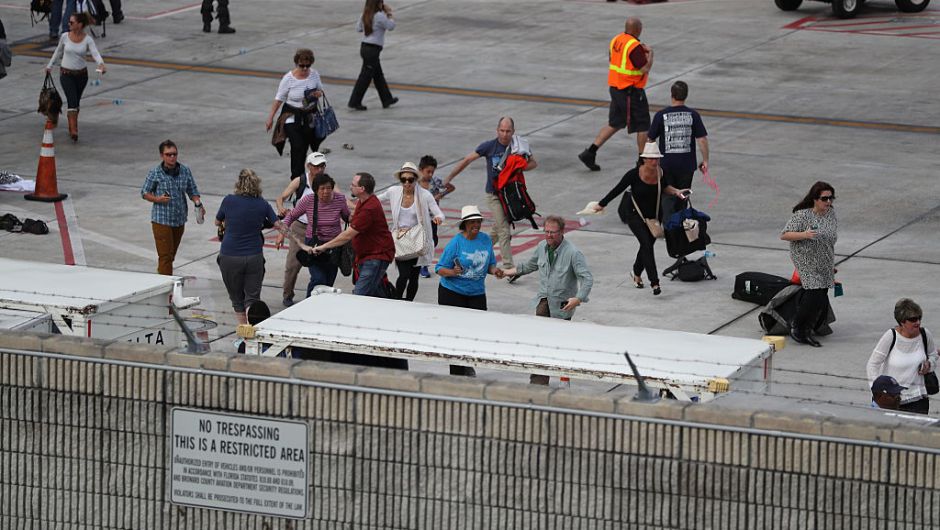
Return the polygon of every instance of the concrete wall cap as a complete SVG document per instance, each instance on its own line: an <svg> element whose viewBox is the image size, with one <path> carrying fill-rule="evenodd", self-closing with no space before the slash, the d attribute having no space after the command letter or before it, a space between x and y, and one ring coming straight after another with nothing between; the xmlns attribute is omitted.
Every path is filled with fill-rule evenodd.
<svg viewBox="0 0 940 530"><path fill-rule="evenodd" d="M239 354L220 352L211 352L201 357L202 359L201 365L204 370L227 371L230 360Z"/></svg>
<svg viewBox="0 0 940 530"><path fill-rule="evenodd" d="M300 361L290 358L241 355L235 355L230 360L228 366L229 371L234 372L266 376L283 377L288 378L291 374L291 367Z"/></svg>
<svg viewBox="0 0 940 530"><path fill-rule="evenodd" d="M292 366L291 375L293 378L297 379L330 383L352 385L356 384L357 375L365 368L355 365L341 364L318 361L307 360L296 363Z"/></svg>
<svg viewBox="0 0 940 530"><path fill-rule="evenodd" d="M759 429L803 434L822 435L822 425L823 419L811 416L784 413L782 412L758 412L753 415L753 427Z"/></svg>
<svg viewBox="0 0 940 530"><path fill-rule="evenodd" d="M515 403L523 403L541 405L549 405L551 393L557 391L548 386L527 384L523 383L513 383L501 381L488 382L484 389L484 398L488 400Z"/></svg>
<svg viewBox="0 0 940 530"><path fill-rule="evenodd" d="M420 391L429 394L453 397L461 397L473 399L483 399L486 382L480 380L474 377L470 377L443 375L435 375L426 377L421 380Z"/></svg>
<svg viewBox="0 0 940 530"><path fill-rule="evenodd" d="M396 369L375 367L366 367L356 374L356 384L369 387L403 391L418 392L421 388L421 374Z"/></svg>
<svg viewBox="0 0 940 530"><path fill-rule="evenodd" d="M701 404L691 404L683 409L683 419L688 421L706 424L741 427L751 427L753 423L754 410L750 410L733 408L729 408L699 403Z"/></svg>
<svg viewBox="0 0 940 530"><path fill-rule="evenodd" d="M940 449L940 430L936 427L914 427L909 425L905 425L892 430L892 443L935 449Z"/></svg>
<svg viewBox="0 0 940 530"><path fill-rule="evenodd" d="M42 351L42 341L55 335L48 333L24 332L5 330L0 330L0 348L36 351Z"/></svg>
<svg viewBox="0 0 940 530"><path fill-rule="evenodd" d="M616 401L605 395L600 395L584 394L573 392L569 389L562 389L552 393L549 402L551 406L570 409L596 412L611 413L615 412L616 406Z"/></svg>
<svg viewBox="0 0 940 530"><path fill-rule="evenodd" d="M63 335L53 335L42 340L42 351L46 353L53 353L86 357L92 357L99 358L103 357L104 351L104 347L112 343L110 341Z"/></svg>
<svg viewBox="0 0 940 530"><path fill-rule="evenodd" d="M843 438L884 442L891 442L894 428L892 426L880 425L872 423L866 423L858 421L850 421L833 418L827 418L821 425L823 435Z"/></svg>
<svg viewBox="0 0 940 530"><path fill-rule="evenodd" d="M167 353L166 358L167 364L174 366L185 368L197 369L201 368L204 355L187 353L176 351L171 351Z"/></svg>
<svg viewBox="0 0 940 530"><path fill-rule="evenodd" d="M154 364L166 364L166 354L174 350L173 348L144 344L129 343L120 341L116 341L104 347L104 356L109 359Z"/></svg>
<svg viewBox="0 0 940 530"><path fill-rule="evenodd" d="M663 399L655 403L645 403L633 401L633 395L618 399L615 403L615 412L622 415L674 420L681 420L684 416L684 411L687 407L696 405L671 400Z"/></svg>

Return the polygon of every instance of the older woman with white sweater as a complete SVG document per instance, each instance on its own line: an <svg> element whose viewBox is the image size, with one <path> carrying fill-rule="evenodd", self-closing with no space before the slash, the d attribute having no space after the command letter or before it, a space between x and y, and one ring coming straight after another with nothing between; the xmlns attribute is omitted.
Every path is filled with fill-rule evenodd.
<svg viewBox="0 0 940 530"><path fill-rule="evenodd" d="M399 273L396 282L396 296L413 302L418 289L419 274L421 267L430 265L433 260L434 246L432 238L431 223L440 225L444 220L444 216L432 194L417 184L419 173L416 165L407 161L395 174L402 185L391 187L377 196L382 201L386 201L390 204L392 216L392 230L393 238L397 238L402 233L419 225L424 233L424 252L417 257L396 255L396 263Z"/></svg>

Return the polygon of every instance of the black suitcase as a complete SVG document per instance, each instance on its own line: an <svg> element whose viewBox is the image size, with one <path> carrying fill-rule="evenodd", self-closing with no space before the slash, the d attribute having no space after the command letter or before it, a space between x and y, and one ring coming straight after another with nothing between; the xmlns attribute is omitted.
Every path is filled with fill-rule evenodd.
<svg viewBox="0 0 940 530"><path fill-rule="evenodd" d="M791 284L790 280L786 278L770 274L758 272L745 272L736 275L734 290L732 294L732 298L762 305L768 304L775 295L783 289Z"/></svg>

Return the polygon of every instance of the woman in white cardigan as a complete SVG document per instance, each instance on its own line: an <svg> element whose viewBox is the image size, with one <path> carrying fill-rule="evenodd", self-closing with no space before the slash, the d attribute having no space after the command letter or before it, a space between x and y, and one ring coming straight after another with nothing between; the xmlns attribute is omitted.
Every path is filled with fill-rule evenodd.
<svg viewBox="0 0 940 530"><path fill-rule="evenodd" d="M399 234L418 225L423 229L425 242L423 253L416 257L404 256L400 258L396 255L396 263L398 270L398 277L396 281L396 294L398 298L413 301L417 293L420 268L432 264L434 249L432 237L431 223L440 225L444 220L444 216L432 194L417 184L418 170L415 164L407 161L395 174L402 185L392 187L377 195L379 200L388 202L391 208L392 230L393 238L397 238Z"/></svg>

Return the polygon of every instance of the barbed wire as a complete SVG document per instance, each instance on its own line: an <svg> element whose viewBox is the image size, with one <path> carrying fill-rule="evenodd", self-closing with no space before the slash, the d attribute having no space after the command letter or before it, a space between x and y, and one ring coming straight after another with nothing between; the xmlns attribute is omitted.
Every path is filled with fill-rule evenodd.
<svg viewBox="0 0 940 530"><path fill-rule="evenodd" d="M330 321L293 318L278 316L279 321L329 327L342 326L348 329L390 333L401 335L415 335L437 339L451 339L468 340L486 344L496 344L506 346L527 346L565 352L597 353L622 356L622 349L610 350L594 348L565 347L535 342L502 340L408 329L387 328ZM664 361L678 363L691 363L709 366L734 368L738 370L747 369L739 364L700 359L691 359L635 353L630 357L641 360ZM99 302L153 307L165 310L168 305L136 301L132 302L82 296L73 296L55 293L9 289L3 291L71 299L90 300ZM807 376L830 377L863 382L867 388L868 378L808 370L774 367L774 373L786 373ZM172 320L169 314L165 316L129 314L109 311L99 314L108 317L167 322ZM774 381L778 384L850 390L857 391L856 387L840 385L797 382ZM400 341L396 344L427 349L440 348L440 342ZM108 322L101 325L144 331L152 329L115 322ZM672 370L659 370L659 372L674 375L705 377L699 372L684 372ZM527 354L522 357L559 362L559 357L534 354ZM339 335L332 333L334 339L363 341L360 335ZM612 362L579 360L580 364L611 367ZM493 351L462 348L465 353L493 355ZM235 328L238 324L233 321L213 320L217 324ZM759 382L764 383L764 379L747 380L736 377L737 381ZM724 377L724 374L715 374L710 377ZM193 312L203 310L198 308L192 308ZM501 355L514 355L504 351ZM321 337L312 340L326 340ZM200 318L196 315L189 318Z"/></svg>

